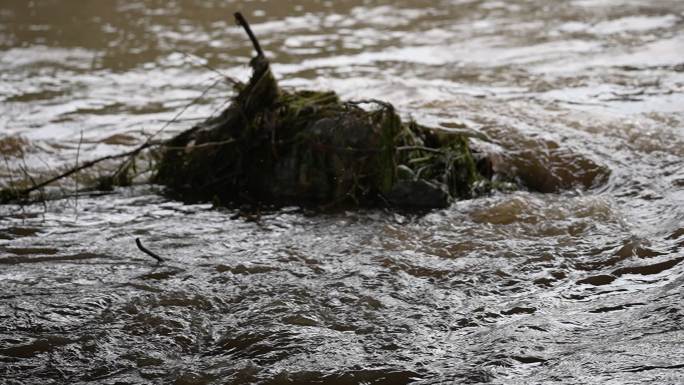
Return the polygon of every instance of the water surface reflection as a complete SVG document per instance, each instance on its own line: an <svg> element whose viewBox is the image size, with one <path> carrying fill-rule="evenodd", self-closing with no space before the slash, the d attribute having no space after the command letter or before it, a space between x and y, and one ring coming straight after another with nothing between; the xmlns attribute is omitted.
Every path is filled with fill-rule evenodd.
<svg viewBox="0 0 684 385"><path fill-rule="evenodd" d="M647 4L631 1L346 1L256 2L180 0L168 2L148 0L99 2L5 0L0 8L0 150L0 183L7 185L25 169L34 174L73 164L78 150L82 159L127 150L141 142L221 77L211 67L232 77L246 77L250 46L230 17L238 8L248 15L284 86L334 89L346 98L380 98L394 103L399 111L429 125L456 128L465 126L487 135L494 143L475 140L473 144L495 155L497 170L524 178L532 190L472 199L422 216L396 212L368 211L315 215L291 207L264 215L260 223L231 219L234 211L168 201L153 187L126 188L104 196L81 196L29 207L0 206L0 377L8 383L270 383L274 384L547 383L677 384L684 378L684 308L682 304L684 224L684 97L684 6L678 0ZM220 109L232 92L228 83L221 81L162 135L171 136ZM136 236L171 261L157 267L134 247Z"/></svg>

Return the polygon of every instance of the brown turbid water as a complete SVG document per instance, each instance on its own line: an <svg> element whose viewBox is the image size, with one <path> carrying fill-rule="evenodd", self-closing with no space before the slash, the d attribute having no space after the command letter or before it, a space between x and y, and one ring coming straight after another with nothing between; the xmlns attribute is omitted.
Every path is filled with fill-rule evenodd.
<svg viewBox="0 0 684 385"><path fill-rule="evenodd" d="M133 149L213 84L218 83L160 135L165 139L216 112L233 92L211 67L230 76L246 79L251 46L231 17L239 9L250 19L283 86L314 89L334 89L347 99L384 99L404 114L431 126L466 127L489 136L493 143L474 140L472 144L497 154L499 172L514 172L531 188L454 203L450 208L419 215L377 209L313 215L291 207L264 214L258 224L207 204L187 205L165 198L157 187L141 185L103 195L85 194L28 206L0 205L0 384L598 384L684 384L684 1L587 0L279 1L182 0L2 0L0 10L0 183L5 187L28 172L36 177L81 161ZM135 248L135 237L169 260L159 266ZM77 189L72 180L60 186L68 193Z"/></svg>

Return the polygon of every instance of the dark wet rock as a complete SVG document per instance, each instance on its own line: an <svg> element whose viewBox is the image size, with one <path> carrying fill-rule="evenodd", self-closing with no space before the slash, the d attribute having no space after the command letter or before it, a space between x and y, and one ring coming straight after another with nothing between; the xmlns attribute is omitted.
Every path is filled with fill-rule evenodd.
<svg viewBox="0 0 684 385"><path fill-rule="evenodd" d="M523 185L534 191L545 193L556 193L561 191L575 188L588 189L605 183L610 175L609 169L596 163L587 157L569 151L547 143L534 150L519 152L507 159L512 168L511 172L515 178L519 178Z"/></svg>
<svg viewBox="0 0 684 385"><path fill-rule="evenodd" d="M443 189L443 187L424 180L399 180L392 188L387 197L388 201L393 204L399 206L410 206L422 208L445 207L449 204L450 198L449 193Z"/></svg>
<svg viewBox="0 0 684 385"><path fill-rule="evenodd" d="M479 174L465 134L433 130L413 122L402 122L392 105L381 101L344 102L332 91L291 91L280 88L271 72L270 65L253 38L258 55L251 60L252 74L248 84L237 84L237 94L228 108L222 114L180 134L166 143L156 177L157 182L167 186L172 195L187 201L210 201L222 205L260 204L273 205L311 205L325 208L343 205L362 206L379 206L388 205L428 208L445 206L453 200L470 197L476 182L485 179ZM236 16L251 36L250 31L240 16Z"/></svg>
<svg viewBox="0 0 684 385"><path fill-rule="evenodd" d="M610 179L611 171L607 166L597 162L588 154L581 153L552 140L527 137L513 130L491 127L488 133L498 144L477 142L474 146L474 150L477 154L479 169L486 176L490 175L495 180L500 180L506 182L512 182L529 190L544 193L556 193L564 190L579 189L589 189L603 185Z"/></svg>

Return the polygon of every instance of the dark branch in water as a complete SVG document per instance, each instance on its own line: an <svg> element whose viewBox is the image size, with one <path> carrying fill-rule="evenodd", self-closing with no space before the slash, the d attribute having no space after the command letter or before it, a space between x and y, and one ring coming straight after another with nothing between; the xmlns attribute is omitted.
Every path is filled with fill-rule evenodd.
<svg viewBox="0 0 684 385"><path fill-rule="evenodd" d="M136 155L143 150L159 143L147 142L133 150L125 153L106 156L86 162L63 173L39 183L35 183L32 187L26 188L15 192L15 198L22 198L37 190L41 189L59 180L67 177L82 170L89 168L97 164L107 160L117 159ZM8 199L9 202L14 199ZM0 202L1 203L8 203L6 202Z"/></svg>
<svg viewBox="0 0 684 385"><path fill-rule="evenodd" d="M235 139L228 139L228 140L216 142L208 142L196 145L189 145L178 147L169 146L163 141L152 141L144 143L135 149L124 153L106 156L83 163L58 175L39 183L29 174L25 168L21 168L27 179L31 181L32 186L24 189L16 189L12 187L6 189L0 190L0 204L4 204L14 202L26 202L30 194L43 188L53 183L70 176L78 172L105 161L123 158L129 158L124 163L128 162L130 158L134 157L147 148L161 146L168 149L183 150L188 150L198 148L202 148L225 145L235 142ZM44 195L36 201L41 202L48 200ZM77 190L74 195L78 194Z"/></svg>
<svg viewBox="0 0 684 385"><path fill-rule="evenodd" d="M240 12L236 12L234 15L237 23L242 26L249 37L259 57L265 57L263 52L258 41L252 31L250 26Z"/></svg>
<svg viewBox="0 0 684 385"><path fill-rule="evenodd" d="M155 253L143 246L139 238L135 239L138 249L155 259L160 263L164 262L164 259Z"/></svg>

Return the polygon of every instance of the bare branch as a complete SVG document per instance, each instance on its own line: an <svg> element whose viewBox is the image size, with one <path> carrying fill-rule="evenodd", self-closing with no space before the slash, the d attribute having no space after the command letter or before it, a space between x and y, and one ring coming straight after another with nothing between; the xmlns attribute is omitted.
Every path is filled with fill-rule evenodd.
<svg viewBox="0 0 684 385"><path fill-rule="evenodd" d="M74 204L75 218L76 222L78 219L78 194L79 186L78 179L74 177L75 185L75 191ZM80 152L83 140L83 130L81 130L80 135L79 141L77 149L75 164L75 167L78 167L79 164L79 160Z"/></svg>
<svg viewBox="0 0 684 385"><path fill-rule="evenodd" d="M138 248L140 250L146 254L152 257L158 261L158 263L163 263L164 259L155 253L143 246L139 238L136 238L135 241Z"/></svg>
<svg viewBox="0 0 684 385"><path fill-rule="evenodd" d="M80 165L58 175L39 183L36 183L31 187L19 190L17 192L17 197L25 197L33 192L80 171L86 169L104 161L123 158L138 154L145 149L158 143L147 142L131 151L120 154L111 155L102 157L83 163Z"/></svg>
<svg viewBox="0 0 684 385"><path fill-rule="evenodd" d="M249 24L240 12L235 12L234 16L238 24L242 26L250 39L256 52L259 57L265 57L265 56L258 41L253 33Z"/></svg>

